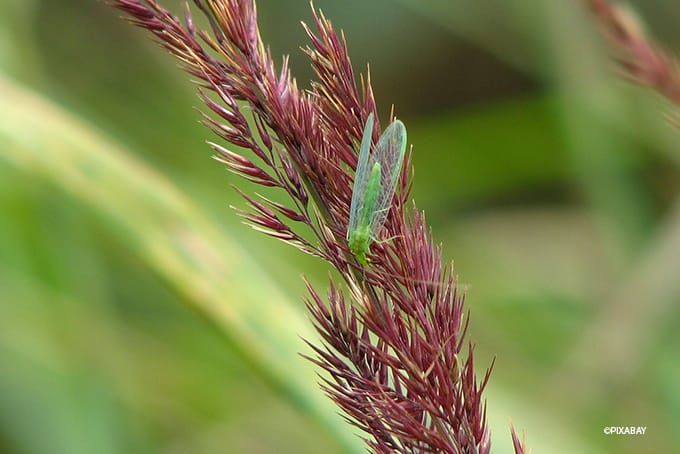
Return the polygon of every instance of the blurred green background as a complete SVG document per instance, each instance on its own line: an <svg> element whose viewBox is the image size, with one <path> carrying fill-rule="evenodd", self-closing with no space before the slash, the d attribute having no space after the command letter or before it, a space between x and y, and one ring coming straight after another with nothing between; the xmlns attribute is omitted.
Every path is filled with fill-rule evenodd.
<svg viewBox="0 0 680 454"><path fill-rule="evenodd" d="M299 337L314 338L303 309L303 273L323 290L329 268L241 225L228 205L242 205L229 184L241 183L212 160L193 106L200 106L186 75L144 33L119 20L120 13L90 0L0 0L0 453L104 453L135 452L201 453L348 452L361 450L360 443L315 386L315 371L296 353L309 351ZM345 32L357 71L369 62L383 119L393 103L414 145L415 197L467 289L480 375L495 355L496 366L487 397L494 452L510 452L509 422L525 430L533 452L680 452L680 331L680 133L664 121L672 108L650 93L619 81L595 27L576 2L527 0L316 0L315 4ZM307 0L260 0L261 31L276 56L289 52L299 84L306 85L312 74L298 47L307 43L298 21L312 19ZM657 37L671 48L680 49L680 4L671 0L639 0L633 4ZM648 426L644 437L604 436L603 426ZM179 11L180 1L163 2Z"/></svg>

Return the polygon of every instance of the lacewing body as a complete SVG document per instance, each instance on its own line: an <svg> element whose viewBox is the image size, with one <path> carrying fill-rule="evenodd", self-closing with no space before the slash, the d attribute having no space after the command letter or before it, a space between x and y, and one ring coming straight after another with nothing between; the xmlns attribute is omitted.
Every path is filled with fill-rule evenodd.
<svg viewBox="0 0 680 454"><path fill-rule="evenodd" d="M394 120L382 134L377 144L373 147L372 138L374 123L373 114L370 114L365 124L354 181L347 236L349 248L362 266L369 264L367 256L372 242L377 241L379 232L386 220L389 212L403 163L407 141L406 127L400 120Z"/></svg>

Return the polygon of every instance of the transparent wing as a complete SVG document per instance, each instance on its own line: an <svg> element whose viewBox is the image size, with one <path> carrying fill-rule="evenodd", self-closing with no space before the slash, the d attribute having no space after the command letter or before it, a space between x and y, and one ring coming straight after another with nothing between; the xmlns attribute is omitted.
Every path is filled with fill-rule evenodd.
<svg viewBox="0 0 680 454"><path fill-rule="evenodd" d="M369 168L369 159L372 142L372 138L374 123L374 118L371 112L366 122L363 133L360 151L354 180L352 197L350 209L350 217L348 225L347 235L348 239L350 232L356 230L360 211L365 199L365 194L368 181L370 175Z"/></svg>
<svg viewBox="0 0 680 454"><path fill-rule="evenodd" d="M407 135L405 125L399 120L394 120L383 133L369 160L368 167L369 169L373 167L375 162L380 163L381 169L381 186L376 205L376 211L372 219L371 226L371 232L376 237L386 220L389 212L395 191L401 172L407 144Z"/></svg>

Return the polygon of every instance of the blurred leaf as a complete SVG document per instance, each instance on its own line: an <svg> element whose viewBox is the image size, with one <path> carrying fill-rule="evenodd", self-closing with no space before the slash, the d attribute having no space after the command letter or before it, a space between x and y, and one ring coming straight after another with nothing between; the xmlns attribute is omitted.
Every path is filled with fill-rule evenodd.
<svg viewBox="0 0 680 454"><path fill-rule="evenodd" d="M107 348L109 341L102 324L92 323L93 319L80 316L74 321L73 302L46 292L32 280L20 278L16 272L0 265L0 353L3 359L0 365L0 432L15 449L8 452L47 453L112 453L130 450L134 446L137 451L150 443L142 436L130 437L133 417L124 411L123 404L106 378L95 372L94 361L86 367L73 361L77 351L96 342L101 358L113 362ZM75 333L90 334L89 338L75 347L68 342ZM38 426L41 436L34 435Z"/></svg>
<svg viewBox="0 0 680 454"><path fill-rule="evenodd" d="M112 306L90 299L76 300L80 295L63 294L44 284L41 275L25 275L0 264L0 349L3 359L0 372L0 438L16 449L0 449L4 452L64 453L81 452L131 452L183 452L222 453L227 445L230 451L287 452L314 453L312 446L326 446L329 452L336 452L327 434L308 429L314 426L302 420L289 403L275 397L236 354L218 330L206 325L203 318L179 305L178 295L154 286L155 277L142 274L144 268L135 268L133 257L120 265L131 268L128 273L115 266L107 272L126 284L130 297L106 295L115 301ZM82 386L107 398L98 400L98 405L90 405L89 392L82 396L74 391ZM41 437L33 435L36 423L40 425ZM105 249L105 237L94 249ZM39 405L47 406L42 411L34 410ZM82 427L94 429L82 433Z"/></svg>
<svg viewBox="0 0 680 454"><path fill-rule="evenodd" d="M573 379L573 375L588 376L587 381L579 383L579 402L588 402L590 398L604 388L627 383L640 374L646 373L643 365L658 333L658 326L675 310L680 299L680 281L677 276L680 265L680 200L645 252L641 255L633 266L622 275L618 284L613 284L605 295L599 298L598 312L587 329L573 346L565 365L555 373L553 387L557 389L580 381Z"/></svg>
<svg viewBox="0 0 680 454"><path fill-rule="evenodd" d="M680 426L680 362L678 362L677 354L680 349L680 338L674 325L670 333L670 339L664 339L667 345L662 345L658 354L658 360L656 364L656 374L654 382L657 385L654 393L657 397L668 418L668 422L664 428L673 438L676 446L680 446L680 435L676 429Z"/></svg>
<svg viewBox="0 0 680 454"><path fill-rule="evenodd" d="M526 431L527 444L531 453L580 453L599 454L605 452L574 434L573 422L566 419L553 408L548 404L547 409L542 407L534 407L528 404L528 399L515 397L501 392L492 385L486 393L488 402L493 403L489 408L495 408L489 414L489 427L493 435L492 453L514 454L510 434L510 422L519 432ZM499 359L495 367L497 372L501 369L512 366L511 361Z"/></svg>
<svg viewBox="0 0 680 454"><path fill-rule="evenodd" d="M481 2L474 0L393 0L428 18L445 29L495 55L502 60L528 73L539 75L544 75L551 70L546 60L547 54L543 40L537 39L541 34L541 16L542 8L532 0L518 0L511 2L496 0Z"/></svg>
<svg viewBox="0 0 680 454"><path fill-rule="evenodd" d="M76 453L114 453L127 451L130 447L120 445L123 438L120 433L125 422L117 402L109 395L109 391L85 372L77 376L69 376L61 371L50 370L8 350L0 348L3 361L0 367L0 383L2 387L0 394L0 420L6 434L11 434L13 444L19 447L18 452L78 454ZM34 433L40 427L40 436Z"/></svg>
<svg viewBox="0 0 680 454"><path fill-rule="evenodd" d="M531 301L547 294L560 295L569 300L585 302L594 295L610 288L615 271L608 265L604 247L600 242L594 224L581 210L559 207L543 208L532 206L489 210L460 219L445 238L445 250L450 250L463 281L470 285L475 298L497 300L507 297L514 301L526 298Z"/></svg>
<svg viewBox="0 0 680 454"><path fill-rule="evenodd" d="M3 0L2 9L0 16L0 70L6 73L29 80L39 77L39 65L34 38L31 28L32 21L36 7L35 0Z"/></svg>
<svg viewBox="0 0 680 454"><path fill-rule="evenodd" d="M547 94L561 98L559 79L570 76L570 72L588 71L592 62L605 69L608 90L605 98L617 100L613 103L604 102L601 96L579 98L579 108L603 124L608 124L630 139L632 137L654 146L654 150L662 153L680 164L679 133L667 124L664 113L668 108L656 95L638 87L631 88L615 74L611 50L606 48L596 33L597 25L585 14L582 2L559 2L563 12L559 17L560 29L568 31L568 36L561 35L565 45L578 43L580 59L573 60L571 66L555 65L556 60L569 57L565 48L559 49L554 48L554 24L551 18L553 8L545 8L548 4L538 3L534 0L518 0L511 2L503 0L492 0L481 2L474 0L393 0L428 18L461 38L465 39L519 69L537 77L546 84ZM581 87L569 86L564 95L569 97L579 93Z"/></svg>
<svg viewBox="0 0 680 454"><path fill-rule="evenodd" d="M568 4L558 2L546 5L546 23L553 56L556 79L564 95L560 97L561 116L569 143L569 149L577 179L594 215L602 224L602 241L609 243L612 255L617 259L630 256L639 250L651 231L651 205L638 171L634 172L636 157L634 144L627 135L605 123L587 107L589 103L604 106L611 111L624 111L623 100L611 80L612 75L608 70L610 61L593 50L590 44L597 41L585 12Z"/></svg>
<svg viewBox="0 0 680 454"><path fill-rule="evenodd" d="M299 407L326 426L347 449L358 449L360 442L336 413L335 407L324 397L316 384L313 367L298 356L298 352L307 350L300 338L314 339L315 335L299 311L280 294L263 272L202 213L174 187L160 176L108 141L86 124L6 78L0 78L0 156L34 177L47 180L98 210L129 245L130 249L184 294L188 302L221 328L256 366Z"/></svg>
<svg viewBox="0 0 680 454"><path fill-rule="evenodd" d="M464 109L452 114L443 114L414 122L409 128L409 135L414 144L415 189L418 202L431 214L443 210L448 217L457 205L474 202L478 205L479 201L496 197L502 198L538 187L553 186L567 180L569 173L566 165L568 158L564 135L554 114L557 104L547 97L527 97L482 105L472 108Z"/></svg>

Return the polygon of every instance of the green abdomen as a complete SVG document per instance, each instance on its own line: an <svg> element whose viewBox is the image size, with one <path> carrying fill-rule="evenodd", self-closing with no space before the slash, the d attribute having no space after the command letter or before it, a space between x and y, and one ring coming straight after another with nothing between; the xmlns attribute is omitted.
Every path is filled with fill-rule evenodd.
<svg viewBox="0 0 680 454"><path fill-rule="evenodd" d="M350 249L360 263L365 266L368 263L367 256L373 237L374 232L371 231L371 224L375 215L377 201L380 188L381 169L379 163L375 163L371 171L371 174L367 185L363 204L358 215L358 221L356 231L350 232L349 241L349 245Z"/></svg>

